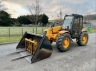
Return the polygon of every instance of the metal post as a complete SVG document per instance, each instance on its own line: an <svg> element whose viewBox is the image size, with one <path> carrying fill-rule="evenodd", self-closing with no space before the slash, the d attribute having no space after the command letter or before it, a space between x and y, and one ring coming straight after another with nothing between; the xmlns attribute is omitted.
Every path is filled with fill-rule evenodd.
<svg viewBox="0 0 96 71"><path fill-rule="evenodd" d="M34 32L34 27L33 29L33 34Z"/></svg>
<svg viewBox="0 0 96 71"><path fill-rule="evenodd" d="M43 32L43 27L42 29L42 34Z"/></svg>
<svg viewBox="0 0 96 71"><path fill-rule="evenodd" d="M35 22L36 28L36 32L35 32L37 35L37 12L36 14L36 18Z"/></svg>
<svg viewBox="0 0 96 71"><path fill-rule="evenodd" d="M9 38L10 36L10 27L9 29Z"/></svg>
<svg viewBox="0 0 96 71"><path fill-rule="evenodd" d="M22 29L22 37L23 35L23 27Z"/></svg>

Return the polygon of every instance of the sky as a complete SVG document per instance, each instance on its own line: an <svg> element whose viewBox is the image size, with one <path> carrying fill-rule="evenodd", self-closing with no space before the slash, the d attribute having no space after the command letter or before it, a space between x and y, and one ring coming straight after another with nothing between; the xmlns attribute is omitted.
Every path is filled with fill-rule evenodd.
<svg viewBox="0 0 96 71"><path fill-rule="evenodd" d="M62 16L63 18L65 14L71 14L76 13L84 15L93 14L95 14L96 12L96 0L39 0L40 7L41 11L40 12L41 14L44 13L50 18L48 19L55 19L61 17L59 16L60 12L60 8L62 12ZM35 4L35 0L6 0L8 1L4 1L1 3L5 5L4 6L8 9L6 10L10 15L11 13L11 17L16 18L21 15L27 15L34 12L33 11L33 10L30 12L28 7L31 6L29 7L33 8Z"/></svg>

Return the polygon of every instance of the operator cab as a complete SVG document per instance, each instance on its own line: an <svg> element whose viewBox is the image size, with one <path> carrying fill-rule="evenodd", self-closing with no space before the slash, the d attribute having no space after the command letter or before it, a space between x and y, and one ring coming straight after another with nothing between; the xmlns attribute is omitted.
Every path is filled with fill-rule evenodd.
<svg viewBox="0 0 96 71"><path fill-rule="evenodd" d="M83 16L81 15L75 14L71 14L73 15L65 15L62 27L62 30L68 30L70 33L72 38L78 37L80 34L82 30L83 24Z"/></svg>

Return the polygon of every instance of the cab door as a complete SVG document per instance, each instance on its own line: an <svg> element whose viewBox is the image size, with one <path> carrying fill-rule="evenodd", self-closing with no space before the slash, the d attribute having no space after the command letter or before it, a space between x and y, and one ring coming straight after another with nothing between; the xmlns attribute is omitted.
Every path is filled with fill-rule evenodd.
<svg viewBox="0 0 96 71"><path fill-rule="evenodd" d="M72 28L72 37L74 38L79 36L82 30L82 28L83 18L79 16L79 17L74 18L74 20Z"/></svg>

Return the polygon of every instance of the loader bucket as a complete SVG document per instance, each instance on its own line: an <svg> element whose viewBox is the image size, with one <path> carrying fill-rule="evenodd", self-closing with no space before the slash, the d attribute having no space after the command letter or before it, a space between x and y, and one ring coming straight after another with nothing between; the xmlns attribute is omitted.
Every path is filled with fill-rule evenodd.
<svg viewBox="0 0 96 71"><path fill-rule="evenodd" d="M26 51L19 53L24 56L25 55L30 55L32 56L24 57L31 63L33 63L41 60L47 58L51 55L53 50L52 51L52 47L51 44L46 35L42 36L43 35L32 34L25 32L25 33L17 46L16 49L17 51L21 50L19 51L23 50L21 51L25 50Z"/></svg>

